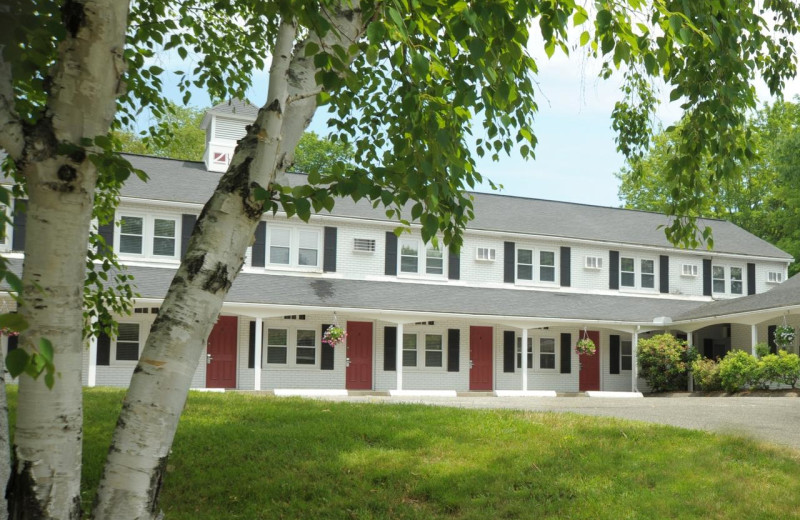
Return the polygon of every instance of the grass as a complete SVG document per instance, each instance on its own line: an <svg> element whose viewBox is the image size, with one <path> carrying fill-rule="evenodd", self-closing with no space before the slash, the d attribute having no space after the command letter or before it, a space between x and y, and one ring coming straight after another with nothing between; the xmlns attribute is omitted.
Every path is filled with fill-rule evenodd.
<svg viewBox="0 0 800 520"><path fill-rule="evenodd" d="M566 414L466 410L407 405L365 405L227 394L191 393L177 433L161 499L166 519L515 519L519 518L632 519L692 518L783 519L800 517L800 453L789 449L769 446L742 438L626 421ZM84 509L91 505L123 395L121 390L93 389L85 391ZM12 414L16 403L16 387L8 387Z"/></svg>

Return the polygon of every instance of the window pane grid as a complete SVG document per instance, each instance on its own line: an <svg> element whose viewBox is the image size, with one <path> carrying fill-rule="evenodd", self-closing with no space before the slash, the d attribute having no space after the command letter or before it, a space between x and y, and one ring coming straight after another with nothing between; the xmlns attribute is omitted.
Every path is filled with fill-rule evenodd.
<svg viewBox="0 0 800 520"><path fill-rule="evenodd" d="M540 251L540 280L547 282L555 282L555 254L551 251Z"/></svg>
<svg viewBox="0 0 800 520"><path fill-rule="evenodd" d="M519 249L517 252L517 278L521 280L533 280L533 251L526 249Z"/></svg>
<svg viewBox="0 0 800 520"><path fill-rule="evenodd" d="M555 369L555 340L551 338L540 338L540 369Z"/></svg>
<svg viewBox="0 0 800 520"><path fill-rule="evenodd" d="M426 334L425 337L425 367L442 367L443 356L442 335Z"/></svg>
<svg viewBox="0 0 800 520"><path fill-rule="evenodd" d="M403 366L413 367L417 366L417 338L416 334L403 334Z"/></svg>

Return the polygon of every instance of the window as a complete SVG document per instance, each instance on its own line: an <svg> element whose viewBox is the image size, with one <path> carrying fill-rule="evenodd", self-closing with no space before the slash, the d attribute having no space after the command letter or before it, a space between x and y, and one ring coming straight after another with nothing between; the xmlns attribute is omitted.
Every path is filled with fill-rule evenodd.
<svg viewBox="0 0 800 520"><path fill-rule="evenodd" d="M540 281L547 282L555 282L555 253L551 251L540 251L539 257L540 261L539 267L540 275Z"/></svg>
<svg viewBox="0 0 800 520"><path fill-rule="evenodd" d="M602 269L602 258L594 256L586 256L585 259L585 269Z"/></svg>
<svg viewBox="0 0 800 520"><path fill-rule="evenodd" d="M418 274L431 275L439 278L445 274L444 254L444 250L432 244L423 247L422 242L414 238L400 240L399 271L405 274Z"/></svg>
<svg viewBox="0 0 800 520"><path fill-rule="evenodd" d="M417 334L403 334L403 366L413 367L417 366Z"/></svg>
<svg viewBox="0 0 800 520"><path fill-rule="evenodd" d="M641 288L647 288L652 289L655 287L655 283L654 260L642 259L641 262Z"/></svg>
<svg viewBox="0 0 800 520"><path fill-rule="evenodd" d="M404 273L417 273L419 264L419 243L415 240L401 240L400 257L400 271Z"/></svg>
<svg viewBox="0 0 800 520"><path fill-rule="evenodd" d="M712 266L712 282L713 292L718 293L724 293L726 285L725 274L725 268L722 266Z"/></svg>
<svg viewBox="0 0 800 520"><path fill-rule="evenodd" d="M527 342L527 361L526 359L528 369L533 369L533 338L528 337ZM516 358L517 368L522 368L521 351L522 338L517 336L516 341Z"/></svg>
<svg viewBox="0 0 800 520"><path fill-rule="evenodd" d="M742 267L730 267L730 285L732 294L742 294L743 290L742 271Z"/></svg>
<svg viewBox="0 0 800 520"><path fill-rule="evenodd" d="M375 252L376 248L376 242L374 239L370 239L354 238L354 252Z"/></svg>
<svg viewBox="0 0 800 520"><path fill-rule="evenodd" d="M496 258L496 251L494 248L478 247L476 250L476 260L483 261L494 261Z"/></svg>
<svg viewBox="0 0 800 520"><path fill-rule="evenodd" d="M635 262L634 258L622 257L620 260L620 270L621 274L620 285L626 287L636 287Z"/></svg>
<svg viewBox="0 0 800 520"><path fill-rule="evenodd" d="M783 281L783 273L781 272L769 271L771 272L768 272L767 282L770 283L782 283Z"/></svg>
<svg viewBox="0 0 800 520"><path fill-rule="evenodd" d="M271 225L267 225L268 264L272 267L318 268L320 264L320 239L321 233L315 229L302 229Z"/></svg>
<svg viewBox="0 0 800 520"><path fill-rule="evenodd" d="M267 364L287 364L288 338L288 329L279 329L269 328L267 332Z"/></svg>
<svg viewBox="0 0 800 520"><path fill-rule="evenodd" d="M144 225L144 219L140 217L126 216L122 216L119 233L120 234L119 249L120 253L139 254L144 254L143 249Z"/></svg>
<svg viewBox="0 0 800 520"><path fill-rule="evenodd" d="M695 264L682 264L682 270L681 275L688 277L696 277L698 274L698 266Z"/></svg>
<svg viewBox="0 0 800 520"><path fill-rule="evenodd" d="M556 363L556 357L555 340L552 338L540 338L540 369L555 369Z"/></svg>
<svg viewBox="0 0 800 520"><path fill-rule="evenodd" d="M652 259L628 257L620 257L620 283L621 287L651 290L655 288L656 279L655 278L655 261Z"/></svg>
<svg viewBox="0 0 800 520"><path fill-rule="evenodd" d="M8 235L8 230L11 226L10 225L10 217L7 206L0 204L0 249L4 250L8 249L9 244Z"/></svg>
<svg viewBox="0 0 800 520"><path fill-rule="evenodd" d="M520 280L533 280L533 251L528 249L517 249L517 278Z"/></svg>
<svg viewBox="0 0 800 520"><path fill-rule="evenodd" d="M139 357L139 346L140 342L139 331L139 323L119 323L118 328L118 333L116 345L116 360L121 361L137 361Z"/></svg>
<svg viewBox="0 0 800 520"><path fill-rule="evenodd" d="M118 235L118 250L120 254L139 255L146 257L177 258L178 254L178 220L174 218L148 215L142 216L124 214L119 217L120 224L115 231Z"/></svg>
<svg viewBox="0 0 800 520"><path fill-rule="evenodd" d="M301 365L314 365L316 362L316 335L314 330L297 330L296 364Z"/></svg>
<svg viewBox="0 0 800 520"><path fill-rule="evenodd" d="M443 352L442 335L432 334L425 334L425 367L443 367Z"/></svg>
<svg viewBox="0 0 800 520"><path fill-rule="evenodd" d="M627 340L623 340L621 343L621 369L630 371L632 368L632 341Z"/></svg>

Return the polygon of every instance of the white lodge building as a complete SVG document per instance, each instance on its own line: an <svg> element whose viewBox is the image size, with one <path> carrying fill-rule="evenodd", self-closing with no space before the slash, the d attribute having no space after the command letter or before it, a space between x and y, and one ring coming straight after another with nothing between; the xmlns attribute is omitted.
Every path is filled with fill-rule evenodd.
<svg viewBox="0 0 800 520"><path fill-rule="evenodd" d="M719 356L733 348L751 349L757 342L769 342L774 328L785 320L797 327L800 310L800 277L786 281L790 255L726 221L700 222L713 228L715 250L680 250L668 243L660 226L669 222L666 216L652 213L499 195L474 193L475 220L467 227L460 255L422 243L417 229L398 237L392 232L398 225L368 203L339 200L332 213L315 214L308 223L266 214L258 227L243 268L230 291L195 374L192 387L279 390L443 392L493 391L499 394L527 392L628 391L647 388L636 375L636 338L665 330L687 337L705 356ZM119 336L114 342L105 337L91 344L84 354L84 384L126 386L202 207L214 189L255 109L244 104L223 104L210 110L205 120L208 149L202 163L128 155L130 162L150 175L147 183L131 177L123 189L115 225L100 230L133 275L140 294L133 315L120 317ZM25 214L17 210L4 245L10 258L23 256ZM348 331L347 343L333 348L320 342L325 328L334 322ZM599 347L595 356L576 355L574 344L587 335ZM290 183L305 183L305 175L289 174Z"/></svg>

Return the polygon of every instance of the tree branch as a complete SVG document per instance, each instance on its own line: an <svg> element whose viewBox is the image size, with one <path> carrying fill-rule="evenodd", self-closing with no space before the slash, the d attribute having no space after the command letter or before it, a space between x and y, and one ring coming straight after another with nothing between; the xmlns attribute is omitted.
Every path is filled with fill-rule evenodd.
<svg viewBox="0 0 800 520"><path fill-rule="evenodd" d="M17 160L22 157L24 146L24 134L23 127L14 107L14 99L11 64L5 60L3 53L4 49L0 46L0 148L3 148L10 155L12 159Z"/></svg>

